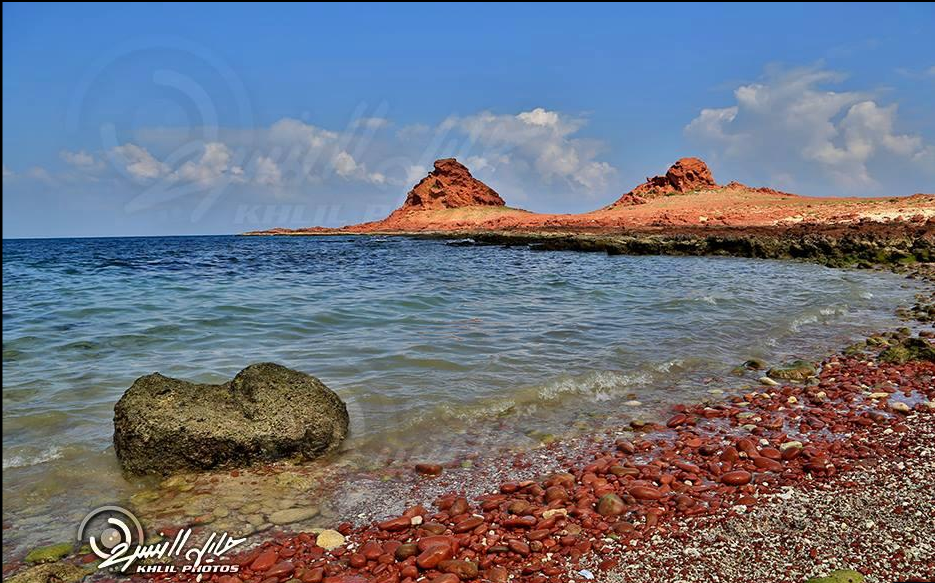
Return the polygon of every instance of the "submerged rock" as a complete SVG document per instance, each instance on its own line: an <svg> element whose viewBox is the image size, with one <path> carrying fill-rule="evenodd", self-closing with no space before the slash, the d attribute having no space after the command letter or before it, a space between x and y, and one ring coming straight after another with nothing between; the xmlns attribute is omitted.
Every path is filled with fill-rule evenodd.
<svg viewBox="0 0 935 583"><path fill-rule="evenodd" d="M817 369L814 363L802 360L797 360L785 365L771 368L767 372L767 376L774 379L791 380L795 380L802 381L817 374Z"/></svg>
<svg viewBox="0 0 935 583"><path fill-rule="evenodd" d="M24 560L28 563L42 563L53 562L68 556L73 550L73 543L64 542L34 549L27 554Z"/></svg>
<svg viewBox="0 0 935 583"><path fill-rule="evenodd" d="M91 570L66 562L57 562L55 563L46 563L33 566L4 579L6 583L72 583L82 580Z"/></svg>
<svg viewBox="0 0 935 583"><path fill-rule="evenodd" d="M807 583L863 583L865 577L860 573L853 570L837 570L832 572L827 577L815 577L808 579Z"/></svg>
<svg viewBox="0 0 935 583"><path fill-rule="evenodd" d="M928 341L920 337L918 338L904 338L897 344L889 347L880 354L881 361L899 364L904 364L910 361L917 360L922 360L935 362L935 347Z"/></svg>
<svg viewBox="0 0 935 583"><path fill-rule="evenodd" d="M234 467L292 457L316 458L334 449L347 435L349 419L346 407L339 397L315 377L272 363L262 363L249 366L236 375L232 381L218 385L192 383L155 373L138 378L115 405L114 442L117 458L127 472L168 474L179 471Z"/></svg>

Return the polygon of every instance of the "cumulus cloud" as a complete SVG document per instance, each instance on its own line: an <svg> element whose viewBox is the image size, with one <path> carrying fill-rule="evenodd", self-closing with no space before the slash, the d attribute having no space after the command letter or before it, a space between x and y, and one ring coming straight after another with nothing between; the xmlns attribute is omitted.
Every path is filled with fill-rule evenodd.
<svg viewBox="0 0 935 583"><path fill-rule="evenodd" d="M32 166L25 172L25 176L30 179L50 185L57 183L55 179L44 167L38 166Z"/></svg>
<svg viewBox="0 0 935 583"><path fill-rule="evenodd" d="M384 184L387 180L386 176L379 172L369 172L364 164L358 162L346 151L342 150L335 155L332 161L333 167L336 173L343 178L348 179L356 179L365 181L374 184Z"/></svg>
<svg viewBox="0 0 935 583"><path fill-rule="evenodd" d="M392 123L389 119L381 117L362 117L357 119L351 124L354 128L379 129L385 128L391 125Z"/></svg>
<svg viewBox="0 0 935 583"><path fill-rule="evenodd" d="M536 174L547 181L562 180L571 185L589 190L599 190L605 187L608 179L616 171L610 164L596 160L601 145L595 141L573 137L584 126L584 120L541 108L531 110L513 115L484 112L470 116L449 118L442 125L442 129L452 129L466 133L470 141L470 150L478 149L481 153L473 158L484 168L495 169L505 164L515 164L519 167L529 166Z"/></svg>
<svg viewBox="0 0 935 583"><path fill-rule="evenodd" d="M136 130L131 140L98 154L92 150L60 151L61 161L78 172L61 173L63 179L101 182L130 180L142 188L127 208L135 211L193 195L202 195L199 213L230 191L236 197L265 195L283 199L306 200L318 196L337 201L347 196L360 196L369 206L392 205L385 193L401 196L426 175L435 159L454 156L514 201L525 201L529 189L542 201L567 196L569 190L599 193L616 170L598 157L601 143L578 136L586 120L540 107L525 111L506 113L481 112L471 115L450 117L433 125L406 126L394 132L373 131L394 125L386 118L360 118L343 131L333 131L302 120L287 117L265 127L237 128L158 127ZM207 141L198 141L198 135L212 136Z"/></svg>
<svg viewBox="0 0 935 583"><path fill-rule="evenodd" d="M238 182L245 182L243 168L232 161L233 156L229 147L219 142L208 142L204 146L203 152L199 159L188 161L181 165L176 172L170 178L196 184L206 188L212 188L220 184Z"/></svg>
<svg viewBox="0 0 935 583"><path fill-rule="evenodd" d="M110 154L115 166L124 171L132 178L138 181L150 181L167 175L170 171L169 167L155 158L146 148L132 143L127 143L111 149Z"/></svg>
<svg viewBox="0 0 935 583"><path fill-rule="evenodd" d="M76 168L84 170L100 169L103 165L101 161L98 160L92 155L83 150L75 152L65 150L60 151L60 158L68 164Z"/></svg>
<svg viewBox="0 0 935 583"><path fill-rule="evenodd" d="M352 156L345 151L342 151L335 155L333 162L334 168L338 175L346 178L354 174L358 169L358 165Z"/></svg>
<svg viewBox="0 0 935 583"><path fill-rule="evenodd" d="M253 174L253 181L257 184L263 186L277 187L282 185L282 172L278 165L272 158L262 155L257 157L254 163Z"/></svg>
<svg viewBox="0 0 935 583"><path fill-rule="evenodd" d="M735 104L720 108L703 109L685 128L685 134L710 147L718 154L777 167L774 172L781 173L780 165L786 165L785 172L792 170L806 174L815 170L830 178L838 185L857 191L877 184L870 167L879 159L886 157L928 165L931 149L920 136L897 131L897 104L880 105L869 92L831 90L826 86L843 81L843 74L817 69L800 69L770 74L761 82L740 86L734 92Z"/></svg>

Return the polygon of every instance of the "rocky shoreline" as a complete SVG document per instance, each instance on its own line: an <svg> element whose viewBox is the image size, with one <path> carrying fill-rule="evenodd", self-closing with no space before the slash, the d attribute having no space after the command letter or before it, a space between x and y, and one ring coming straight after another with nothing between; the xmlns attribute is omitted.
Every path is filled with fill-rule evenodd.
<svg viewBox="0 0 935 583"><path fill-rule="evenodd" d="M442 239L458 246L526 246L533 250L595 252L611 255L659 255L726 256L767 259L797 259L810 261L833 267L908 266L932 261L935 257L935 225L878 224L874 225L834 226L805 226L786 228L683 229L656 232L644 230L618 233L590 233L554 231L517 232L511 231L470 231L423 233L407 233L408 236Z"/></svg>
<svg viewBox="0 0 935 583"><path fill-rule="evenodd" d="M345 583L419 581L446 583L468 580L500 582L709 580L716 573L718 581L801 581L845 568L830 580L923 580L935 576L935 527L931 482L935 475L931 444L935 435L935 360L928 340L934 332L924 328L916 338L905 329L869 338L819 363L817 373L800 381L762 381L761 387L723 402L675 406L666 424L622 427L590 445L584 456L564 461L565 470L531 479L499 482L484 495L468 497L457 489L429 497L398 515L366 525L341 524L324 533L283 534L236 558L240 574L205 577L223 583L283 583L287 581ZM906 316L932 314L931 297L922 297ZM927 266L914 269L910 276L932 279L932 270ZM428 485L438 469L424 468Z"/></svg>

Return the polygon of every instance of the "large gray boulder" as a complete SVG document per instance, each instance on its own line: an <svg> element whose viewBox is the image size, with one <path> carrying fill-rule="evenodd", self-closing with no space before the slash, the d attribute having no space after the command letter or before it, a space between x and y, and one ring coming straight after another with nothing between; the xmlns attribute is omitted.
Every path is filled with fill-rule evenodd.
<svg viewBox="0 0 935 583"><path fill-rule="evenodd" d="M191 383L155 373L138 378L115 405L114 441L117 457L126 472L167 474L180 471L238 467L285 458L316 458L334 449L347 436L349 419L346 407L339 397L315 377L272 363L259 363L245 368L230 381L219 385Z"/></svg>

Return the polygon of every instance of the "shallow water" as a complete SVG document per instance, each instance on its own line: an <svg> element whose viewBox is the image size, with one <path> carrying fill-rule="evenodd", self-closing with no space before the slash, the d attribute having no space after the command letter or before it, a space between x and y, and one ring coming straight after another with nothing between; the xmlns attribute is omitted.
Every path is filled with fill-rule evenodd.
<svg viewBox="0 0 935 583"><path fill-rule="evenodd" d="M359 466L454 460L480 452L531 445L564 433L597 429L610 417L656 418L669 403L697 400L737 382L728 371L751 356L775 362L794 357L818 357L867 332L897 323L892 308L911 299L914 287L891 274L831 269L804 263L721 258L616 256L494 247L451 247L440 241L399 238L330 238L171 237L128 239L17 240L3 242L3 527L42 536L4 538L4 560L39 540L68 537L86 511L105 503L120 503L147 484L121 477L111 446L113 404L136 377L153 371L202 382L223 382L251 362L274 361L318 376L347 402L352 418L352 435L338 461Z"/></svg>

